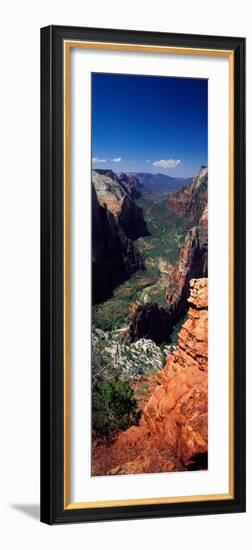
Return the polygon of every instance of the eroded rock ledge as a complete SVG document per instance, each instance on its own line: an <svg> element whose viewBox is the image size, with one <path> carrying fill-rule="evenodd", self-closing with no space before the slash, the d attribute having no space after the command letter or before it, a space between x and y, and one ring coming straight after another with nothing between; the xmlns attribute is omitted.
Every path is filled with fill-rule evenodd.
<svg viewBox="0 0 252 550"><path fill-rule="evenodd" d="M126 431L119 434L115 442L104 454L104 460L98 453L94 458L93 475L180 471L191 469L199 469L207 467L208 434L208 288L208 282L206 278L190 280L190 290L188 318L181 330L179 336L179 346L177 351L167 356L167 362L165 367L157 376L157 385L145 407L139 426L133 426Z"/></svg>

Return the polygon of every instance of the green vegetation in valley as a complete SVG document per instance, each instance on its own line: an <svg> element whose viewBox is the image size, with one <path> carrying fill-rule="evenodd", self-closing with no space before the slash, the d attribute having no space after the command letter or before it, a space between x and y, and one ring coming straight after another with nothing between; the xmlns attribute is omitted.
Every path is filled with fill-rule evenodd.
<svg viewBox="0 0 252 550"><path fill-rule="evenodd" d="M146 271L139 271L123 284L117 287L114 292L113 297L99 305L93 306L93 321L95 325L103 330L108 331L120 329L129 323L128 315L129 309L129 304L134 301L138 301L142 303L155 302L163 305L165 301L165 294L171 282L171 275L173 267L179 259L180 249L188 230L191 226L191 222L185 219L178 217L167 208L167 199L162 202L155 202L142 198L137 202L144 209L144 216L151 236L139 238L135 243L145 261Z"/></svg>
<svg viewBox="0 0 252 550"><path fill-rule="evenodd" d="M144 216L151 234L150 238L140 238L137 242L138 247L143 256L147 258L151 257L154 261L158 258L168 262L170 264L174 265L178 260L181 246L184 240L185 235L191 225L191 222L183 218L178 217L174 213L170 211L167 205L167 200L160 202L153 202L141 199L138 203L144 209Z"/></svg>

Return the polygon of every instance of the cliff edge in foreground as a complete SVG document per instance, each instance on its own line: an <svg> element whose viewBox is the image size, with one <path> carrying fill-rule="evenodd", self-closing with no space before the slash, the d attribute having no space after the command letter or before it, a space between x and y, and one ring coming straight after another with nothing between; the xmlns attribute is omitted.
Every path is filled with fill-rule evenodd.
<svg viewBox="0 0 252 550"><path fill-rule="evenodd" d="M179 333L178 350L167 356L166 366L157 376L157 385L145 407L139 426L133 426L124 432L120 433L112 446L102 450L97 447L94 452L93 469L93 475L146 473L180 471L191 469L205 469L207 465L208 435L208 282L206 278L190 280L190 290L188 318Z"/></svg>

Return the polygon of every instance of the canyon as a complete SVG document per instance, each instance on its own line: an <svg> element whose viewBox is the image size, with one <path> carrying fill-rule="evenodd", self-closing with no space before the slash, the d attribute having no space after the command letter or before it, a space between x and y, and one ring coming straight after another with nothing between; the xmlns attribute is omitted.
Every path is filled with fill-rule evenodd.
<svg viewBox="0 0 252 550"><path fill-rule="evenodd" d="M196 278L207 277L208 273L208 217L207 194L208 172L206 167L201 167L199 174L192 183L181 191L171 194L168 205L172 210L176 210L176 214L183 217L187 217L194 222L199 221L187 233L183 244L181 248L178 264L173 267L172 274L172 282L166 295L166 305L159 306L155 303L144 305L136 302L131 309L131 316L128 337L129 341L136 341L139 337L151 338L157 343L164 341L169 337L172 328L180 316L184 315L187 309L187 302L189 295L189 284L191 279Z"/></svg>
<svg viewBox="0 0 252 550"><path fill-rule="evenodd" d="M162 173L135 172L126 174L130 177L136 177L139 182L141 186L141 194L151 199L155 196L155 199L161 200L168 196L172 193L181 189L188 185L192 182L192 178L178 178Z"/></svg>
<svg viewBox="0 0 252 550"><path fill-rule="evenodd" d="M195 178L178 179L165 176L155 191L155 175L132 173L115 173L111 170L93 170L92 175L92 272L93 288L92 339L92 390L96 405L97 431L93 428L92 451L92 476L198 470L207 468L208 436L208 399L207 395L208 365L208 169L203 165ZM124 418L122 402L133 408ZM101 424L103 413L106 417L106 426ZM118 399L119 391L121 396L116 408L114 399ZM114 396L108 406L109 394ZM126 420L120 424L120 416Z"/></svg>

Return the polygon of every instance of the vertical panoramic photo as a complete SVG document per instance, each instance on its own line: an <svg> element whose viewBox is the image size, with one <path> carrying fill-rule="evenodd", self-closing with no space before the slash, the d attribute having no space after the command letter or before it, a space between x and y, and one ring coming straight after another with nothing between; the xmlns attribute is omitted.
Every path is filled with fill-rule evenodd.
<svg viewBox="0 0 252 550"><path fill-rule="evenodd" d="M207 470L208 464L208 80L202 79L99 73L92 73L92 167L91 176L92 198L92 466L92 475L96 476Z"/></svg>

